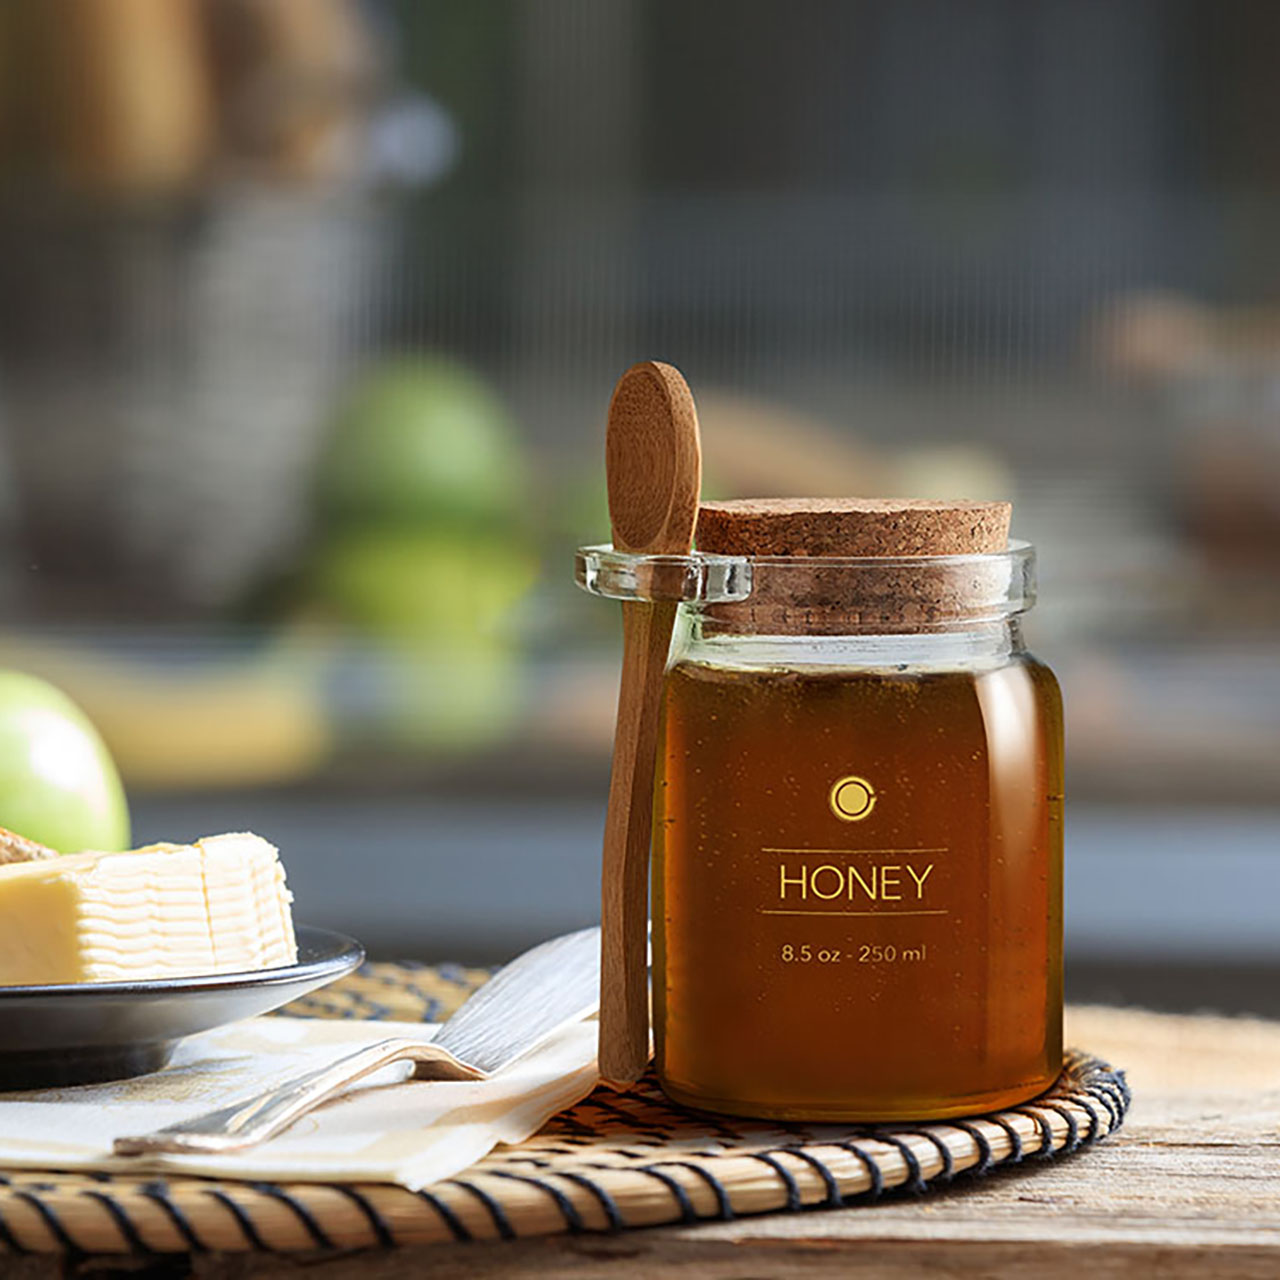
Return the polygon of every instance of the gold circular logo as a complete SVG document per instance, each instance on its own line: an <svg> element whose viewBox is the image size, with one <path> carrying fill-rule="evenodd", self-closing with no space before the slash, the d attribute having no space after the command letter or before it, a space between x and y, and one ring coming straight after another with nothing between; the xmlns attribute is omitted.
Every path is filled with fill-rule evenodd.
<svg viewBox="0 0 1280 1280"><path fill-rule="evenodd" d="M833 813L841 820L850 822L862 820L869 816L876 802L876 795L871 783L860 777L851 775L840 778L832 785L829 795L829 803Z"/></svg>

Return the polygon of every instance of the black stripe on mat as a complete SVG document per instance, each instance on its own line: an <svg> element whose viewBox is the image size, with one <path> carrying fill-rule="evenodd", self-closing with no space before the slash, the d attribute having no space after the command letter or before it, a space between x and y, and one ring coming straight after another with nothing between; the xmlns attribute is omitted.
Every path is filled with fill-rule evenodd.
<svg viewBox="0 0 1280 1280"><path fill-rule="evenodd" d="M830 1144L855 1156L867 1173L871 1184L862 1194L873 1200L880 1197L884 1189L883 1171L875 1158L852 1140Z"/></svg>
<svg viewBox="0 0 1280 1280"><path fill-rule="evenodd" d="M517 1182L536 1187L549 1195L563 1216L570 1233L579 1234L586 1230L580 1214L570 1199L562 1190L543 1178L532 1175L519 1174L509 1170L486 1171L489 1176Z"/></svg>
<svg viewBox="0 0 1280 1280"><path fill-rule="evenodd" d="M1115 1097L1107 1091L1093 1086L1082 1087L1081 1096L1090 1097L1107 1112L1109 1130L1113 1130L1118 1127L1120 1115Z"/></svg>
<svg viewBox="0 0 1280 1280"><path fill-rule="evenodd" d="M1036 1103L1029 1106L1010 1108L1010 1112L1032 1119L1039 1129L1041 1142L1039 1148L1034 1154L1036 1158L1046 1159L1054 1156L1054 1135L1050 1120L1038 1108L1040 1104Z"/></svg>
<svg viewBox="0 0 1280 1280"><path fill-rule="evenodd" d="M969 1135L974 1141L978 1151L979 1159L977 1164L965 1171L980 1175L987 1173L993 1164L993 1153L989 1139L973 1122L962 1120L953 1120L948 1122L953 1127Z"/></svg>
<svg viewBox="0 0 1280 1280"><path fill-rule="evenodd" d="M139 1186L138 1191L145 1197L160 1206L182 1238L189 1251L195 1253L205 1253L209 1251L187 1216L169 1195L168 1185L160 1179Z"/></svg>
<svg viewBox="0 0 1280 1280"><path fill-rule="evenodd" d="M108 1193L94 1190L84 1189L79 1192L81 1196L92 1199L101 1204L108 1212L125 1239L132 1253L147 1256L154 1256L156 1251L143 1240L136 1226L128 1214Z"/></svg>
<svg viewBox="0 0 1280 1280"><path fill-rule="evenodd" d="M806 1164L817 1172L823 1181L827 1193L825 1201L820 1204L814 1204L814 1208L826 1207L831 1208L841 1207L844 1202L837 1179L825 1163L818 1157L801 1148L786 1148L785 1152Z"/></svg>
<svg viewBox="0 0 1280 1280"><path fill-rule="evenodd" d="M1080 1147L1082 1142L1077 1119L1069 1107L1056 1101L1046 1100L1036 1104L1038 1108L1054 1112L1062 1118L1067 1126L1067 1133L1065 1142L1059 1152L1064 1155L1073 1153Z"/></svg>
<svg viewBox="0 0 1280 1280"><path fill-rule="evenodd" d="M926 1189L927 1185L923 1177L919 1160L907 1142L891 1134L877 1131L871 1135L874 1139L891 1146L899 1152L906 1166L908 1176L901 1189L914 1193L921 1193Z"/></svg>
<svg viewBox="0 0 1280 1280"><path fill-rule="evenodd" d="M1110 1080L1116 1084L1123 1097L1126 1107L1132 1102L1132 1094L1127 1082L1127 1078L1126 1073L1122 1070L1117 1070L1110 1073Z"/></svg>
<svg viewBox="0 0 1280 1280"><path fill-rule="evenodd" d="M0 1213L0 1244L9 1251L19 1254L26 1254L31 1251L21 1244L13 1233L2 1213Z"/></svg>
<svg viewBox="0 0 1280 1280"><path fill-rule="evenodd" d="M645 1174L657 1180L670 1190L681 1213L681 1223L688 1224L698 1221L697 1211L687 1191L676 1177L652 1165L638 1167L629 1171ZM603 1169L611 1169L615 1166L596 1165L592 1167Z"/></svg>
<svg viewBox="0 0 1280 1280"><path fill-rule="evenodd" d="M53 1236L67 1253L82 1257L86 1253L68 1232L55 1211L41 1199L39 1195L24 1189L14 1189L12 1195L31 1205L37 1212Z"/></svg>
<svg viewBox="0 0 1280 1280"><path fill-rule="evenodd" d="M783 1185L786 1193L786 1209L790 1212L798 1212L804 1207L799 1186L794 1176L771 1152L744 1152L748 1157L764 1163L774 1171Z"/></svg>
<svg viewBox="0 0 1280 1280"><path fill-rule="evenodd" d="M651 1143L640 1146L610 1147L610 1155L616 1158L623 1158L630 1161L647 1161L653 1159L654 1151ZM582 1154L580 1150L570 1153L564 1153L578 1155Z"/></svg>
<svg viewBox="0 0 1280 1280"><path fill-rule="evenodd" d="M506 1241L518 1238L518 1234L513 1227L502 1206L494 1197L480 1187L469 1181L455 1178L447 1181L451 1184L464 1189L480 1201L489 1212L499 1236Z"/></svg>
<svg viewBox="0 0 1280 1280"><path fill-rule="evenodd" d="M268 1245L260 1235L249 1213L225 1191L215 1187L207 1189L206 1194L218 1201L231 1213L252 1249L264 1252L275 1252L272 1246Z"/></svg>
<svg viewBox="0 0 1280 1280"><path fill-rule="evenodd" d="M1022 1138L1010 1121L997 1114L992 1114L984 1117L988 1122L996 1125L1004 1131L1010 1140L1011 1152L1004 1162L1015 1164L1021 1162L1024 1157L1024 1152Z"/></svg>
<svg viewBox="0 0 1280 1280"><path fill-rule="evenodd" d="M307 1206L279 1185L267 1182L255 1182L248 1184L251 1189L260 1194L267 1196L288 1207L310 1235L317 1248L330 1249L335 1247L331 1239Z"/></svg>
<svg viewBox="0 0 1280 1280"><path fill-rule="evenodd" d="M428 1189L421 1189L413 1193L422 1201L431 1206L448 1227L458 1242L469 1242L473 1240L473 1235L452 1208Z"/></svg>
<svg viewBox="0 0 1280 1280"><path fill-rule="evenodd" d="M586 1139L594 1139L597 1131L591 1126L576 1117L573 1108L556 1116L550 1123L558 1129L568 1129L574 1136Z"/></svg>
<svg viewBox="0 0 1280 1280"><path fill-rule="evenodd" d="M625 1125L628 1131L651 1141L656 1145L665 1146L668 1135L654 1123L646 1123L642 1117L606 1099L592 1095L583 1105L600 1111ZM599 1136L597 1130L590 1130L593 1137ZM701 1113L690 1113L701 1119ZM708 1128L715 1127L709 1123Z"/></svg>
<svg viewBox="0 0 1280 1280"><path fill-rule="evenodd" d="M642 1167L648 1170L656 1168L674 1167L683 1168L695 1173L712 1190L717 1202L717 1216L719 1220L728 1221L733 1220L735 1216L731 1199L724 1185L705 1167L693 1161L665 1160Z"/></svg>
<svg viewBox="0 0 1280 1280"><path fill-rule="evenodd" d="M1123 1101L1123 1106L1121 1109L1120 1121L1122 1124L1124 1116L1132 1102L1132 1094L1125 1077L1125 1073L1121 1071L1116 1073L1117 1081L1118 1079L1117 1088Z"/></svg>
<svg viewBox="0 0 1280 1280"><path fill-rule="evenodd" d="M1085 1083L1084 1092L1098 1100L1108 1113L1111 1130L1119 1128L1123 1121L1123 1117L1127 1109L1128 1101L1123 1090L1114 1085L1109 1081L1095 1081Z"/></svg>
<svg viewBox="0 0 1280 1280"><path fill-rule="evenodd" d="M736 1142L742 1141L742 1130L733 1128L727 1118L697 1109L678 1102L659 1092L655 1083L652 1088L658 1095L648 1104L679 1116L696 1122L704 1129L720 1137ZM590 1105L597 1106L634 1126L639 1121L639 1117L601 1096L599 1090L586 1100ZM645 1127L656 1132L656 1136L665 1144L666 1136L660 1128L650 1125Z"/></svg>
<svg viewBox="0 0 1280 1280"><path fill-rule="evenodd" d="M1102 1117L1099 1113L1097 1099L1087 1093L1069 1095L1067 1100L1084 1110L1090 1116L1090 1127L1088 1132L1082 1140L1084 1145L1093 1145L1102 1135Z"/></svg>
<svg viewBox="0 0 1280 1280"><path fill-rule="evenodd" d="M379 1245L383 1247L393 1247L397 1243L394 1234L385 1219L368 1198L354 1186L336 1183L326 1184L332 1190L341 1194L347 1198L359 1208L373 1232Z"/></svg>
<svg viewBox="0 0 1280 1280"><path fill-rule="evenodd" d="M948 1145L932 1131L927 1129L899 1129L899 1133L919 1137L929 1142L937 1151L941 1160L942 1168L936 1176L939 1181L950 1182L954 1176L954 1160Z"/></svg>
<svg viewBox="0 0 1280 1280"><path fill-rule="evenodd" d="M1131 1094L1123 1072L1104 1070L1100 1064L1084 1073L1081 1079L1081 1087L1087 1092L1106 1100L1109 1110L1113 1110L1114 1119L1118 1127L1131 1102Z"/></svg>
<svg viewBox="0 0 1280 1280"><path fill-rule="evenodd" d="M627 1223L617 1203L611 1194L593 1179L581 1173L566 1171L561 1171L558 1176L574 1183L584 1189L598 1201L608 1221L611 1230L618 1231L626 1229Z"/></svg>

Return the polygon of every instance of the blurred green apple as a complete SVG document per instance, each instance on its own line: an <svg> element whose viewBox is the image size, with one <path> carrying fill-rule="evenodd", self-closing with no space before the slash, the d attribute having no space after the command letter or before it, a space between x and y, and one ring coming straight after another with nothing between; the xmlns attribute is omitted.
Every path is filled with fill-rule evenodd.
<svg viewBox="0 0 1280 1280"><path fill-rule="evenodd" d="M382 364L357 383L341 409L320 472L320 509L327 523L435 523L454 527L510 521L520 513L526 477L523 453L503 402L478 376L460 364L439 357L401 358Z"/></svg>
<svg viewBox="0 0 1280 1280"><path fill-rule="evenodd" d="M131 826L120 776L97 731L75 704L55 687L34 677L15 672L0 672L0 825L64 853L89 849L110 851L129 848Z"/></svg>
<svg viewBox="0 0 1280 1280"><path fill-rule="evenodd" d="M384 706L385 727L402 743L413 748L463 750L497 740L518 713L523 673L516 638L510 625L512 613L535 579L538 565L530 552L506 539L427 529L348 531L322 548L315 561L312 582L316 598L343 620L380 645L395 690Z"/></svg>
<svg viewBox="0 0 1280 1280"><path fill-rule="evenodd" d="M346 533L321 549L314 566L315 593L346 622L373 636L404 642L436 642L444 640L475 643L494 634L536 579L537 565L532 554L515 544L500 539L431 530L374 530Z"/></svg>

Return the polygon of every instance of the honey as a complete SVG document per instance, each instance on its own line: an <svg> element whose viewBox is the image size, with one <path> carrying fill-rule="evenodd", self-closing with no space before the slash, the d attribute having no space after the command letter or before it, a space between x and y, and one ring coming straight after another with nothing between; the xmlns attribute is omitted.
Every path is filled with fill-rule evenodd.
<svg viewBox="0 0 1280 1280"><path fill-rule="evenodd" d="M924 1119L971 1113L1026 1100L1051 1084L1061 1067L1061 705L1053 674L1028 656L964 670L776 668L680 661L668 673L656 807L653 888L657 1057L664 1088L678 1100L711 1109L778 1118Z"/></svg>

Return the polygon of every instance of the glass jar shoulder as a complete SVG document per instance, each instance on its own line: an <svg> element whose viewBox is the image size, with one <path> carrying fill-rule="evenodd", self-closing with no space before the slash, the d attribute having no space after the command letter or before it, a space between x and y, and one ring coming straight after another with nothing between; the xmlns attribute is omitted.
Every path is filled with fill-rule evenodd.
<svg viewBox="0 0 1280 1280"><path fill-rule="evenodd" d="M1005 624L968 630L885 634L830 635L705 635L696 627L680 627L672 651L672 665L706 678L731 678L735 672L782 678L791 674L821 674L826 677L935 672L981 672L1017 665L1043 669L1051 682L1052 673L1026 651L1017 625Z"/></svg>

